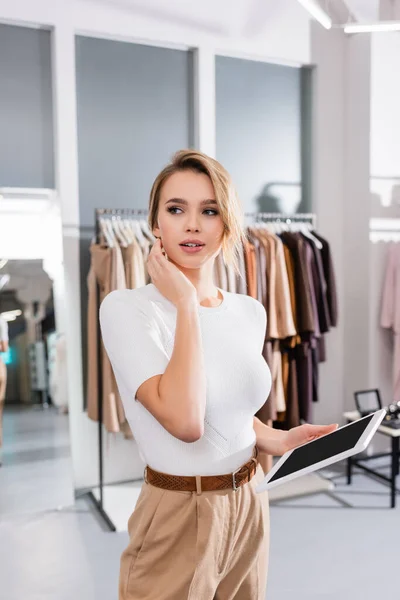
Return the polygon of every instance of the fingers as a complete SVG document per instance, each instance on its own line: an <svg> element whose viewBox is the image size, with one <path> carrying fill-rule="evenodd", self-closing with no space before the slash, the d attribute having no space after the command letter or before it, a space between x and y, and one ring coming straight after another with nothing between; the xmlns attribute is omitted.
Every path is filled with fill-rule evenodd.
<svg viewBox="0 0 400 600"><path fill-rule="evenodd" d="M148 256L147 261L147 266L152 265L156 270L160 264L160 263L164 264L169 261L167 261L161 247L161 240L157 239L152 248Z"/></svg>
<svg viewBox="0 0 400 600"><path fill-rule="evenodd" d="M328 425L308 425L308 432L310 436L314 436L323 435L330 433L334 431L338 428L338 424L332 424Z"/></svg>
<svg viewBox="0 0 400 600"><path fill-rule="evenodd" d="M152 257L159 255L162 255L162 249L161 240L159 239L157 239L154 243L149 254L149 256L153 256Z"/></svg>
<svg viewBox="0 0 400 600"><path fill-rule="evenodd" d="M328 425L327 424L326 429L331 432L337 429L338 428L338 424L330 424L332 425Z"/></svg>

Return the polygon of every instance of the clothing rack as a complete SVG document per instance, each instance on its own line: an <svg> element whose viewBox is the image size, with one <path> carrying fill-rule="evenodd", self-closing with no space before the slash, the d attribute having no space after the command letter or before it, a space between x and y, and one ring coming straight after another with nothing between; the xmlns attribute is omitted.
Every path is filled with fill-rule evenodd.
<svg viewBox="0 0 400 600"><path fill-rule="evenodd" d="M108 515L104 507L104 470L103 441L103 397L102 374L102 360L101 331L99 318L97 318L97 384L98 396L97 400L98 404L98 454L99 476L98 475L99 498L96 498L93 491L87 492L90 498L111 531L116 531L116 527ZM97 208L95 211L95 233L96 243L100 243L100 219L103 217L111 217L111 219L119 219L124 217L141 216L146 216L149 210L143 209L117 209ZM100 307L100 289L98 285L96 286L97 302L97 306ZM113 486L122 483L128 483L128 481L114 483Z"/></svg>
<svg viewBox="0 0 400 600"><path fill-rule="evenodd" d="M104 505L104 467L103 444L103 401L101 333L99 317L97 319L97 362L98 418L98 464L99 466L98 477L99 499L94 495L93 491L89 491L88 495L110 530L116 532L116 528L106 511ZM284 223L298 222L309 223L316 227L316 215L311 213L299 213L295 214L255 212L253 213L245 213L245 217L250 217L258 221ZM100 219L103 217L114 219L120 219L126 217L139 217L148 215L148 209L134 209L122 208L118 209L104 208L97 208L95 211L95 233L96 243L100 243ZM97 306L100 307L100 289L97 284ZM113 482L113 486L123 483L128 483L133 480L119 482Z"/></svg>
<svg viewBox="0 0 400 600"><path fill-rule="evenodd" d="M369 237L370 241L374 243L381 242L396 242L400 241L400 219L395 217L391 217L387 218L370 218Z"/></svg>
<svg viewBox="0 0 400 600"><path fill-rule="evenodd" d="M251 217L256 219L256 221L269 222L284 223L289 224L293 222L310 223L315 229L317 219L316 214L312 213L296 213L292 214L282 213L255 212L253 213L245 213L245 217Z"/></svg>

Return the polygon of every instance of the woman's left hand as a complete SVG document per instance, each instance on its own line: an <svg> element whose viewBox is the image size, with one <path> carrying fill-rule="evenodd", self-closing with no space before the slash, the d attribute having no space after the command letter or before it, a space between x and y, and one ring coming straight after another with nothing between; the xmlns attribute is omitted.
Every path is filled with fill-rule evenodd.
<svg viewBox="0 0 400 600"><path fill-rule="evenodd" d="M283 454L292 449L330 433L334 431L338 428L338 424L322 425L303 424L303 425L295 427L286 432L284 437L282 438Z"/></svg>

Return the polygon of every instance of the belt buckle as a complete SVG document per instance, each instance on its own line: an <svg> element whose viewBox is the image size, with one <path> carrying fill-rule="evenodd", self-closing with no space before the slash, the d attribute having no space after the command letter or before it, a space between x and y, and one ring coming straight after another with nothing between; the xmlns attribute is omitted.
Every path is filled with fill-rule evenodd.
<svg viewBox="0 0 400 600"><path fill-rule="evenodd" d="M243 466L243 465L240 467L232 473L233 489L236 492L238 489L237 485L236 487L235 474L242 470Z"/></svg>

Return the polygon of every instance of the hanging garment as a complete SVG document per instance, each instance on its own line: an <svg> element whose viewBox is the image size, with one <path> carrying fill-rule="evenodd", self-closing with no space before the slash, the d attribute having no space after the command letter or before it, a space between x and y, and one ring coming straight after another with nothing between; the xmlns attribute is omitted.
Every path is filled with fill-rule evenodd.
<svg viewBox="0 0 400 600"><path fill-rule="evenodd" d="M394 346L392 375L393 379L393 398L394 402L400 402L400 244L394 243L389 246L383 286L382 302L381 309L381 327L392 329L394 338Z"/></svg>
<svg viewBox="0 0 400 600"><path fill-rule="evenodd" d="M291 302L288 274L284 254L284 247L282 241L276 235L272 236L275 247L275 260L276 264L275 275L275 293L274 306L276 314L276 337L282 340L296 335L297 331L295 326Z"/></svg>
<svg viewBox="0 0 400 600"><path fill-rule="evenodd" d="M296 301L296 293L294 260L292 256L291 252L287 246L283 243L284 256L288 279L290 298L290 304L292 312L293 320L294 325L296 332L295 336L289 340L285 340L285 346L292 348L301 343L301 338L298 332L298 326L297 317L298 311Z"/></svg>
<svg viewBox="0 0 400 600"><path fill-rule="evenodd" d="M323 247L321 251L324 274L327 287L327 298L330 320L330 326L333 327L337 326L338 318L338 306L336 280L329 243L313 229L312 234L321 242Z"/></svg>
<svg viewBox="0 0 400 600"><path fill-rule="evenodd" d="M245 241L244 248L244 252L246 271L246 276L248 295L256 299L257 299L257 266L254 246L249 239Z"/></svg>
<svg viewBox="0 0 400 600"><path fill-rule="evenodd" d="M314 257L311 249L307 242L304 241L303 250L305 259L308 278L307 285L309 289L311 302L312 311L313 327L313 337L317 337L319 338L321 334L319 322L319 318L315 286L315 282L318 277L316 270Z"/></svg>
<svg viewBox="0 0 400 600"><path fill-rule="evenodd" d="M251 260L249 260L249 269L255 269L256 275L256 284L254 287L255 296L264 307L268 315L268 283L269 277L267 267L267 257L268 251L267 246L267 242L263 237L259 228L248 228L247 235L250 245L253 249L253 253L248 256L254 256L254 267ZM272 343L268 337L268 329L269 315L267 317L267 328L266 337L262 353L270 369L273 374L270 394L263 407L261 407L256 416L265 424L272 426L272 421L276 416L276 395L279 388L278 382L279 372L276 355L274 356Z"/></svg>
<svg viewBox="0 0 400 600"><path fill-rule="evenodd" d="M90 247L91 259L91 267L87 278L88 292L88 371L87 394L87 410L89 418L97 422L99 418L98 409L98 375L97 348L98 344L97 329L98 310L97 301L97 283L100 289L100 303L114 289L124 289L126 286L124 270L121 253L119 247L109 248L93 243ZM124 411L110 363L101 341L102 365L102 383L103 423L109 432L120 432L120 423L126 421Z"/></svg>
<svg viewBox="0 0 400 600"><path fill-rule="evenodd" d="M265 231L264 233L268 249L267 271L268 275L268 310L270 326L268 330L268 334L271 339L285 341L296 334L291 303L290 292L288 277L284 255L284 250L282 241L275 235ZM283 378L281 344L275 341L273 347L273 363L272 368L275 397L275 404L277 412L282 413L286 411L286 399Z"/></svg>
<svg viewBox="0 0 400 600"><path fill-rule="evenodd" d="M236 293L236 274L234 269L232 265L227 265L226 267L227 279L227 291L229 291L233 293Z"/></svg>
<svg viewBox="0 0 400 600"><path fill-rule="evenodd" d="M135 269L134 260L134 248L132 243L125 247L121 247L121 251L123 260L125 273L125 277L127 289L134 289L135 285L135 273L137 270L137 266Z"/></svg>
<svg viewBox="0 0 400 600"><path fill-rule="evenodd" d="M304 250L305 242L298 233L290 232L284 232L280 234L281 239L291 252L293 258L295 274L295 279L297 318L298 333L314 332L315 325L307 265L307 262Z"/></svg>
<svg viewBox="0 0 400 600"><path fill-rule="evenodd" d="M282 361L279 341L275 338L278 338L277 310L276 303L276 271L277 267L276 262L276 248L274 236L270 235L264 231L264 239L266 254L266 273L268 281L268 293L267 297L268 307L267 312L268 316L267 331L267 338L271 343L271 361L270 365L272 377L272 390L274 401L274 416L279 412L285 411L286 407L282 375Z"/></svg>
<svg viewBox="0 0 400 600"><path fill-rule="evenodd" d="M279 235L290 251L293 259L296 297L297 319L301 343L294 348L294 354L296 362L296 373L298 389L298 402L299 418L309 422L311 414L311 409L313 397L313 376L312 341L318 319L314 291L312 283L312 273L311 268L312 252L306 245L305 241L299 233L285 232Z"/></svg>
<svg viewBox="0 0 400 600"><path fill-rule="evenodd" d="M126 248L121 248L124 266L126 281L126 287L129 289L134 289L142 286L146 284L146 274L144 252L142 247L137 240L134 239Z"/></svg>
<svg viewBox="0 0 400 600"><path fill-rule="evenodd" d="M144 236L143 238L137 240L140 250L140 258L139 258L141 265L140 267L141 279L140 285L146 285L150 281L150 277L147 272L146 262L149 254L154 243L155 239L151 241Z"/></svg>
<svg viewBox="0 0 400 600"><path fill-rule="evenodd" d="M331 326L330 317L327 294L328 287L326 282L325 277L321 252L312 240L304 236L303 235L305 241L311 249L314 257L313 274L313 281L315 290L319 323L319 327L321 334L328 332Z"/></svg>
<svg viewBox="0 0 400 600"><path fill-rule="evenodd" d="M311 289L311 293L315 325L315 330L311 342L313 387L312 388L312 398L313 402L318 402L318 364L321 360L319 354L320 350L324 353L325 347L321 339L324 333L329 330L329 314L328 307L324 293L324 277L323 270L319 268L318 258L320 258L318 250L313 241L303 235L307 250L309 274Z"/></svg>
<svg viewBox="0 0 400 600"><path fill-rule="evenodd" d="M272 344L272 378L275 394L276 412L282 412L286 411L286 404L285 400L283 379L282 364L282 356L281 354L279 340L274 340Z"/></svg>
<svg viewBox="0 0 400 600"><path fill-rule="evenodd" d="M286 428L288 429L300 425L299 403L298 392L297 365L293 349L289 354L289 370L288 385L287 406L285 418L286 418Z"/></svg>
<svg viewBox="0 0 400 600"><path fill-rule="evenodd" d="M255 253L256 266L257 288L257 300L263 304L263 306L266 306L266 290L267 290L265 273L266 265L266 260L264 250L264 245L258 235L253 235L251 240L254 247ZM269 322L269 316L268 319Z"/></svg>
<svg viewBox="0 0 400 600"><path fill-rule="evenodd" d="M246 268L245 264L244 249L242 243L239 248L238 258L238 262L239 272L237 275L236 288L237 293L247 294Z"/></svg>
<svg viewBox="0 0 400 600"><path fill-rule="evenodd" d="M249 228L248 233L249 237L254 248L256 261L257 283L257 299L262 303L266 310L268 316L267 323L267 337L269 337L268 330L270 318L269 311L268 298L269 285L267 267L267 258L268 252L267 241L265 240L261 230L257 228Z"/></svg>

